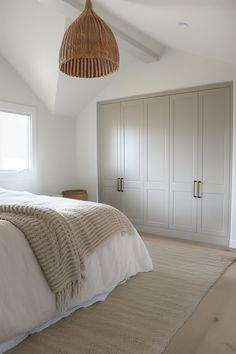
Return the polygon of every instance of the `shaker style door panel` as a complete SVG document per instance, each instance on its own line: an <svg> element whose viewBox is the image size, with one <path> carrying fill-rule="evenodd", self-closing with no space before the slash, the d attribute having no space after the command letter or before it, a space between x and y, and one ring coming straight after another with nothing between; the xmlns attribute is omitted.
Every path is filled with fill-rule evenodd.
<svg viewBox="0 0 236 354"><path fill-rule="evenodd" d="M170 227L177 230L182 230L194 232L196 231L196 200L193 196L193 191L194 181L197 177L197 160L198 128L198 97L197 93L188 93L186 94L179 94L171 96L170 115L170 189Z"/></svg>
<svg viewBox="0 0 236 354"><path fill-rule="evenodd" d="M121 168L121 173L126 183L132 183L132 185L137 184L138 187L143 181L143 100L138 100L136 101L131 101L121 104L121 127L122 131L121 138L121 161L122 159Z"/></svg>
<svg viewBox="0 0 236 354"><path fill-rule="evenodd" d="M200 189L201 199L199 200L198 211L198 232L222 236L227 236L229 218L229 209L230 157L230 90L227 88L199 92L199 171Z"/></svg>
<svg viewBox="0 0 236 354"><path fill-rule="evenodd" d="M125 215L136 225L142 225L143 223L143 191L142 189L134 188L128 188L124 187L124 191L121 195L122 205L122 210Z"/></svg>
<svg viewBox="0 0 236 354"><path fill-rule="evenodd" d="M119 194L114 186L103 186L103 203L110 205L120 210L122 210L121 199L120 192Z"/></svg>
<svg viewBox="0 0 236 354"><path fill-rule="evenodd" d="M121 196L122 200L122 211L136 224L143 224L143 100L135 100L133 101L125 102L121 104L121 175L123 179L123 183L124 191Z"/></svg>
<svg viewBox="0 0 236 354"><path fill-rule="evenodd" d="M168 226L168 215L169 193L169 126L170 114L169 103L170 101L169 96L164 96L144 100L145 133L144 148L144 195L145 225L167 228Z"/></svg>
<svg viewBox="0 0 236 354"><path fill-rule="evenodd" d="M101 105L100 110L100 137L100 142L100 201L117 207L121 204L118 200L120 197L117 191L117 179L120 174L120 112L121 108L119 103L111 104Z"/></svg>

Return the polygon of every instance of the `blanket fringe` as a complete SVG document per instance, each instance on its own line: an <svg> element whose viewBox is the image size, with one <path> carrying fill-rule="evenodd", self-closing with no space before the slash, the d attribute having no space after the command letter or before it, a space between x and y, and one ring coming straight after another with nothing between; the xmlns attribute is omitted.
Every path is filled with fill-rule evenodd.
<svg viewBox="0 0 236 354"><path fill-rule="evenodd" d="M64 288L60 291L56 293L56 302L57 310L61 313L62 313L68 309L69 303L72 299L78 296L81 288L81 282L80 280L76 280L67 284L65 288ZM81 279L83 278L82 276Z"/></svg>

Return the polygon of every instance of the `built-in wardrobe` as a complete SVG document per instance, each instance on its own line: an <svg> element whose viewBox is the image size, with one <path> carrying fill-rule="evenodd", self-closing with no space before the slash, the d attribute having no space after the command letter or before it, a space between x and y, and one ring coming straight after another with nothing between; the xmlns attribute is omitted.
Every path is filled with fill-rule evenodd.
<svg viewBox="0 0 236 354"><path fill-rule="evenodd" d="M124 212L139 230L155 234L171 236L228 245L230 228L231 158L231 95L232 85L226 84L189 89L140 97L98 103L98 150L99 180L99 201L114 206Z"/></svg>

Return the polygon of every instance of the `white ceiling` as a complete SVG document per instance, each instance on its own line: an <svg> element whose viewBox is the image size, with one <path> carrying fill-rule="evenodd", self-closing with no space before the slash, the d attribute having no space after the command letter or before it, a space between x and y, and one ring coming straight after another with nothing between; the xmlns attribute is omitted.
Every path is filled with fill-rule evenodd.
<svg viewBox="0 0 236 354"><path fill-rule="evenodd" d="M236 64L236 0L97 0L93 0L94 8L112 27L117 36L121 52L121 69L136 60L148 61L157 59L165 47L170 47L207 57L217 59ZM83 0L0 0L0 53L9 61L37 95L54 114L76 116L82 108L100 92L116 75L101 79L86 80L71 78L60 73L58 69L58 54L63 34L68 24L79 14ZM188 22L189 28L183 28L178 26L178 22Z"/></svg>
<svg viewBox="0 0 236 354"><path fill-rule="evenodd" d="M57 85L58 71L56 63L58 55L57 52L60 41L64 31L64 18L58 14L49 10L45 11L45 7L33 0L0 0L0 52L12 65L16 70L25 80L38 96L47 106L52 111L55 99Z"/></svg>
<svg viewBox="0 0 236 354"><path fill-rule="evenodd" d="M236 0L108 0L93 0L94 6L96 9L96 4L105 8L132 26L141 30L147 35L169 47L178 49L202 56L206 56L236 64ZM178 26L178 22L188 22L189 28L182 28Z"/></svg>
<svg viewBox="0 0 236 354"><path fill-rule="evenodd" d="M70 116L77 116L80 110L91 100L110 82L114 79L115 75L100 79L84 80L67 76L59 72L58 67L58 55L60 46L65 29L72 20L66 18L58 9L35 0L0 0L0 52L22 77L36 94L52 113L59 115ZM121 62L121 71L124 65L130 63L134 58L124 51L120 50ZM81 13L76 9L76 15Z"/></svg>

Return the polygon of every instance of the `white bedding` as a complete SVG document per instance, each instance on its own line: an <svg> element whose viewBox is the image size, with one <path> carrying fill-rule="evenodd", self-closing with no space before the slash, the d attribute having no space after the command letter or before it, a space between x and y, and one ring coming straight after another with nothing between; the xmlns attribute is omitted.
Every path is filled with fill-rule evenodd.
<svg viewBox="0 0 236 354"><path fill-rule="evenodd" d="M48 285L30 246L21 231L8 222L0 221L0 353L10 347L14 341L7 345L3 344L17 337L22 339L33 330L44 324L48 325L54 320L59 319L56 309L55 297ZM99 300L103 300L112 289L121 282L138 273L152 270L152 261L142 240L136 231L135 236L115 234L96 249L85 261L85 270L86 280L78 297L69 303L71 308L86 306ZM28 193L7 191L0 189L0 204L7 204L21 202L29 204L45 205L57 209L78 205L84 202L68 199L33 195Z"/></svg>

